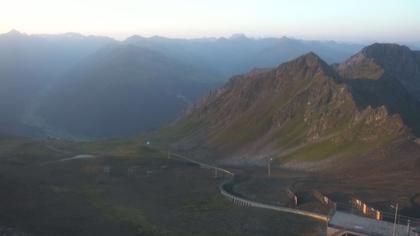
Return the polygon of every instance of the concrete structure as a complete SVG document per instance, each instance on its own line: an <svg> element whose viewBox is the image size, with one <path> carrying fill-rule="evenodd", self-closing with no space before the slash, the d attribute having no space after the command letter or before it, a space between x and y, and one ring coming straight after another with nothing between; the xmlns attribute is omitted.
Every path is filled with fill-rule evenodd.
<svg viewBox="0 0 420 236"><path fill-rule="evenodd" d="M352 235L365 236L363 235L376 236L386 236L393 235L393 228L394 224L389 222L384 221L380 221L373 219L356 215L351 214L337 211L331 218L328 224L328 229L327 231L329 236L336 235L345 235L346 232ZM396 225L396 236L416 236L414 231L408 232L409 230L407 226L403 225Z"/></svg>

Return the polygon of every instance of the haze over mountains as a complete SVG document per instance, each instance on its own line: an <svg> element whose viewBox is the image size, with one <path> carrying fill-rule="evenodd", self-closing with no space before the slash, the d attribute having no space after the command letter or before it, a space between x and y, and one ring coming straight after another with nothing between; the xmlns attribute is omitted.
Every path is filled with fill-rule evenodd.
<svg viewBox="0 0 420 236"><path fill-rule="evenodd" d="M46 123L82 136L95 137L133 136L171 121L175 115L197 98L208 90L220 84L220 78L205 70L201 70L182 64L155 51L130 45L110 45L109 47L103 48L82 61L75 67L58 83L47 94L41 104L37 114L45 118Z"/></svg>
<svg viewBox="0 0 420 236"><path fill-rule="evenodd" d="M13 30L6 34L0 35L0 108L2 115L0 118L0 132L5 133L31 135L40 133L30 127L25 126L21 121L22 117L35 98L48 87L64 73L77 63L81 58L83 58L109 43L114 41L112 39L103 37L84 37L80 35L74 34L35 36L31 36L19 33L18 31Z"/></svg>
<svg viewBox="0 0 420 236"><path fill-rule="evenodd" d="M374 44L365 48L341 64L331 66L314 53L309 53L285 63L274 69L256 70L233 78L223 86L210 94L197 103L176 122L172 126L161 132L160 136L172 139L172 146L179 149L191 151L210 150L224 161L239 163L265 164L268 158L273 158L284 165L302 168L326 169L330 167L339 168L345 162L357 157L363 161L350 161L346 167L362 163L369 162L377 151L388 147L387 155L379 160L388 162L380 167L393 166L396 161L391 159L396 155L401 163L408 163L405 170L418 168L420 148L413 140L419 135L420 111L418 96L420 78L418 73L420 70L419 51L412 51L406 47L393 44ZM332 165L333 160L342 164Z"/></svg>
<svg viewBox="0 0 420 236"><path fill-rule="evenodd" d="M249 38L242 34L236 34L229 38L218 38L196 39L189 40L181 39L173 39L158 37L145 38L140 36L133 36L127 39L125 42L159 51L167 55L178 59L186 63L198 66L205 66L219 73L225 78L229 78L235 74L244 73L254 68L258 68L273 67L284 61L292 59L310 51L317 53L329 63L341 62L360 49L362 45L339 43L332 41L321 42L319 41L310 41L298 40L286 37L278 38L267 38L255 39Z"/></svg>
<svg viewBox="0 0 420 236"><path fill-rule="evenodd" d="M235 74L243 73L257 67L271 67L309 51L317 52L330 63L340 62L361 48L361 45L332 42L308 41L285 38L268 38L254 39L239 35L226 38L195 39L191 40L133 36L122 42L105 37L87 36L71 33L59 35L25 35L14 30L0 36L0 109L4 115L0 118L0 133L41 136L49 135L66 137L87 138L132 136L149 129L155 129L177 117L178 114L197 98Z"/></svg>

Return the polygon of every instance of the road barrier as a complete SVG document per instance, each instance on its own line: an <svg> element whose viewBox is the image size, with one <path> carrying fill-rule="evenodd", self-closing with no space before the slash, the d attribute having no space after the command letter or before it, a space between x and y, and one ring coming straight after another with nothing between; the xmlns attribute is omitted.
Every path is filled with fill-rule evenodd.
<svg viewBox="0 0 420 236"><path fill-rule="evenodd" d="M246 199L242 196L238 196L232 189L230 189L233 185L235 175L231 172L222 168L197 161L184 156L177 154L173 154L176 156L184 160L198 165L203 168L216 170L229 176L229 178L223 181L219 186L219 190L222 195L223 196L234 204L239 206L246 207L252 207L271 210L299 215L322 221L329 223L331 219L336 211L337 204L321 193L317 191L314 191L313 194L316 198L324 204L331 208L334 211L329 215L325 215L313 212L291 208L268 204ZM386 215L381 212L373 217L380 221L383 221L382 217ZM411 224L415 227L418 219L411 218ZM371 211L375 213L379 211L373 209L366 206L366 212ZM351 232L343 229L343 231L340 233ZM359 205L361 205L363 210L363 203L360 201ZM289 188L290 194L294 194ZM409 232L411 227L408 227ZM401 221L398 225L400 226ZM338 213L342 212L337 211Z"/></svg>
<svg viewBox="0 0 420 236"><path fill-rule="evenodd" d="M320 214L307 211L290 208L272 205L267 204L254 201L245 199L245 198L240 197L228 192L224 188L225 185L230 184L230 181L229 181L225 183L222 183L219 187L221 194L226 198L231 201L235 204L242 206L254 207L259 208L273 210L288 213L296 214L327 222L329 219L329 217L325 215Z"/></svg>
<svg viewBox="0 0 420 236"><path fill-rule="evenodd" d="M229 178L221 183L219 186L219 190L222 195L227 199L237 205L245 207L252 207L277 211L282 212L295 214L304 216L323 221L328 222L329 218L328 216L312 212L296 209L267 204L246 199L240 196L238 196L226 190L228 185L229 187L232 183L235 175L231 172L222 168L204 163L200 162L178 154L173 154L173 155L189 162L194 163L198 165L203 168L214 169L221 172L228 174Z"/></svg>

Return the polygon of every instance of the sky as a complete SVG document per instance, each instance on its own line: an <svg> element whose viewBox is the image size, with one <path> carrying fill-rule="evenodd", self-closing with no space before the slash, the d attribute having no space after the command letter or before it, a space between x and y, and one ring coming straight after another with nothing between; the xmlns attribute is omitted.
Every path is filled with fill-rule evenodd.
<svg viewBox="0 0 420 236"><path fill-rule="evenodd" d="M276 37L285 36L306 39L331 40L360 42L365 41L420 41L420 0L267 0L120 0L0 0L0 33L9 31L13 29L30 34L76 32L88 35L105 35L119 39L123 39L134 34L149 36L157 35L169 37L188 38L229 36L236 33L242 33L254 37Z"/></svg>

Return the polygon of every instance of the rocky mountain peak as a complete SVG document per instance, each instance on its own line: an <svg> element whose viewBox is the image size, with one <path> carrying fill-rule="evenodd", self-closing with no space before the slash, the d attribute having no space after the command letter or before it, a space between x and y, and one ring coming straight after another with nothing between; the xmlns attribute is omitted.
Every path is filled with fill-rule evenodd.
<svg viewBox="0 0 420 236"><path fill-rule="evenodd" d="M309 52L299 57L294 60L292 60L292 62L309 67L314 67L323 66L327 65L319 56L312 52Z"/></svg>
<svg viewBox="0 0 420 236"><path fill-rule="evenodd" d="M411 51L408 47L395 44L391 44L375 43L363 49L358 53L343 63L338 66L338 71L341 76L350 79L378 80L380 79L393 80L400 84L416 99L420 102L420 51Z"/></svg>
<svg viewBox="0 0 420 236"><path fill-rule="evenodd" d="M408 55L412 53L412 52L407 46L395 44L387 43L375 43L362 49L361 53L365 54L367 56L375 59L379 61L383 61L385 59L390 59L393 57L400 57L404 55Z"/></svg>
<svg viewBox="0 0 420 236"><path fill-rule="evenodd" d="M395 77L404 77L408 76L415 77L419 75L418 69L420 66L420 51L411 51L408 47L396 44L379 43L375 43L362 49L360 52L353 56L348 60L340 65L340 70L343 71L352 67L358 67L365 66L369 63L371 65L370 69L376 69L373 67L378 67L385 72Z"/></svg>
<svg viewBox="0 0 420 236"><path fill-rule="evenodd" d="M281 64L277 69L276 73L280 78L284 78L288 80L294 80L291 78L311 79L321 77L325 78L326 76L331 78L335 77L335 73L333 69L324 61L317 55L313 52L309 52L291 61Z"/></svg>

